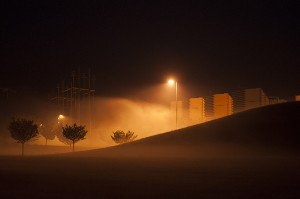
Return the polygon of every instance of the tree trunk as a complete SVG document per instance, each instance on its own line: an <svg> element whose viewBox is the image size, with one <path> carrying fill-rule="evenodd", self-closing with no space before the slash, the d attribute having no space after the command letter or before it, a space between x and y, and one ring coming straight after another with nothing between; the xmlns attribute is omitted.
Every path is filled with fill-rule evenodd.
<svg viewBox="0 0 300 199"><path fill-rule="evenodd" d="M46 137L46 145L47 147L47 143L48 139Z"/></svg>
<svg viewBox="0 0 300 199"><path fill-rule="evenodd" d="M22 143L22 156L24 156L24 143Z"/></svg>
<svg viewBox="0 0 300 199"><path fill-rule="evenodd" d="M73 151L74 153L74 148L75 142L73 140Z"/></svg>

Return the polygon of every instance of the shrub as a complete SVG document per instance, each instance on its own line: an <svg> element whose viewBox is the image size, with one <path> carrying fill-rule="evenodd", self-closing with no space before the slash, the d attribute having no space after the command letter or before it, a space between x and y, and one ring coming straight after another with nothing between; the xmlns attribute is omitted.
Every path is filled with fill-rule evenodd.
<svg viewBox="0 0 300 199"><path fill-rule="evenodd" d="M128 131L126 134L124 131L118 130L114 132L113 131L113 136L111 136L112 140L116 143L119 144L121 144L133 141L136 139L137 135L134 135L134 132Z"/></svg>

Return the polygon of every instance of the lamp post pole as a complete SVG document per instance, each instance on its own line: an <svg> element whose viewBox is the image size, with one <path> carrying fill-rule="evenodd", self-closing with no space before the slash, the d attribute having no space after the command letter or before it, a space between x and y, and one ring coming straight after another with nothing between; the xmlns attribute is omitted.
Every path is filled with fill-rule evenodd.
<svg viewBox="0 0 300 199"><path fill-rule="evenodd" d="M178 123L178 84L176 80L172 79L171 78L168 82L169 85L172 86L175 84L175 122L176 120L175 127L176 127L175 130L177 129Z"/></svg>
<svg viewBox="0 0 300 199"><path fill-rule="evenodd" d="M178 106L177 108L178 100L178 92L177 81L175 81L175 101L176 105L175 103L176 115L176 128L177 130L178 116L177 118L178 114L177 111L178 113Z"/></svg>

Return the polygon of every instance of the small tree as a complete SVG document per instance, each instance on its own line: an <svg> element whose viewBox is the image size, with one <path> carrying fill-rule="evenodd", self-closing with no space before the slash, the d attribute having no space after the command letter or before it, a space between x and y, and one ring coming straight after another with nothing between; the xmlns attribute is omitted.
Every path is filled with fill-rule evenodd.
<svg viewBox="0 0 300 199"><path fill-rule="evenodd" d="M115 143L120 144L121 144L133 141L136 139L137 135L134 135L134 132L129 131L126 133L120 130L116 130L118 131L113 132L113 136L111 136L112 139Z"/></svg>
<svg viewBox="0 0 300 199"><path fill-rule="evenodd" d="M62 127L63 132L63 136L68 139L72 141L73 149L73 153L74 151L74 147L75 143L81 140L84 140L87 133L86 129L85 131L85 126L80 126L82 125L77 126L76 122L73 126L66 125L65 127Z"/></svg>
<svg viewBox="0 0 300 199"><path fill-rule="evenodd" d="M38 136L38 127L34 122L33 120L20 119L16 119L14 117L10 123L8 128L12 138L16 140L17 142L22 144L22 157L24 154L24 144L27 142L32 140Z"/></svg>
<svg viewBox="0 0 300 199"><path fill-rule="evenodd" d="M47 145L48 140L54 140L55 138L55 130L50 128L50 126L42 124L40 124L39 127L39 133L44 137L46 142L44 143Z"/></svg>
<svg viewBox="0 0 300 199"><path fill-rule="evenodd" d="M63 131L63 127L60 123L56 128L53 129L55 130L53 130L55 134L59 141L71 147L72 145L72 141L68 139L65 137L64 138Z"/></svg>

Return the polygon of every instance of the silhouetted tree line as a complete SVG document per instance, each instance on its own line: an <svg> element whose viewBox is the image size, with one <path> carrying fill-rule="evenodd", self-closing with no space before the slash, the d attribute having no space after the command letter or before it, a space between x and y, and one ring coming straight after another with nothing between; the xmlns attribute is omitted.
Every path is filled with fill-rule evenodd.
<svg viewBox="0 0 300 199"><path fill-rule="evenodd" d="M22 118L13 118L10 123L8 129L12 138L22 145L22 157L24 154L24 147L25 143L32 141L37 139L40 134L46 139L46 145L48 140L53 140L57 136L60 141L71 146L72 144L74 152L75 143L81 140L84 140L88 130L85 130L85 126L74 124L71 126L67 125L64 127L61 125L54 129L52 129L48 126L41 124L38 126L33 120L29 120Z"/></svg>
<svg viewBox="0 0 300 199"><path fill-rule="evenodd" d="M45 139L47 145L48 140L52 140L56 137L63 143L72 146L72 150L74 153L75 144L80 141L85 139L87 132L88 132L83 125L77 125L75 122L72 126L67 124L64 126L61 124L57 125L57 127L53 128L45 124L37 125L33 120L29 120L22 118L13 118L10 123L8 129L12 138L22 145L22 156L24 156L24 149L25 143L32 141L37 139L39 135L42 135ZM113 132L112 139L115 143L120 144L127 143L135 140L137 137L134 132L130 131L126 132L119 130Z"/></svg>

